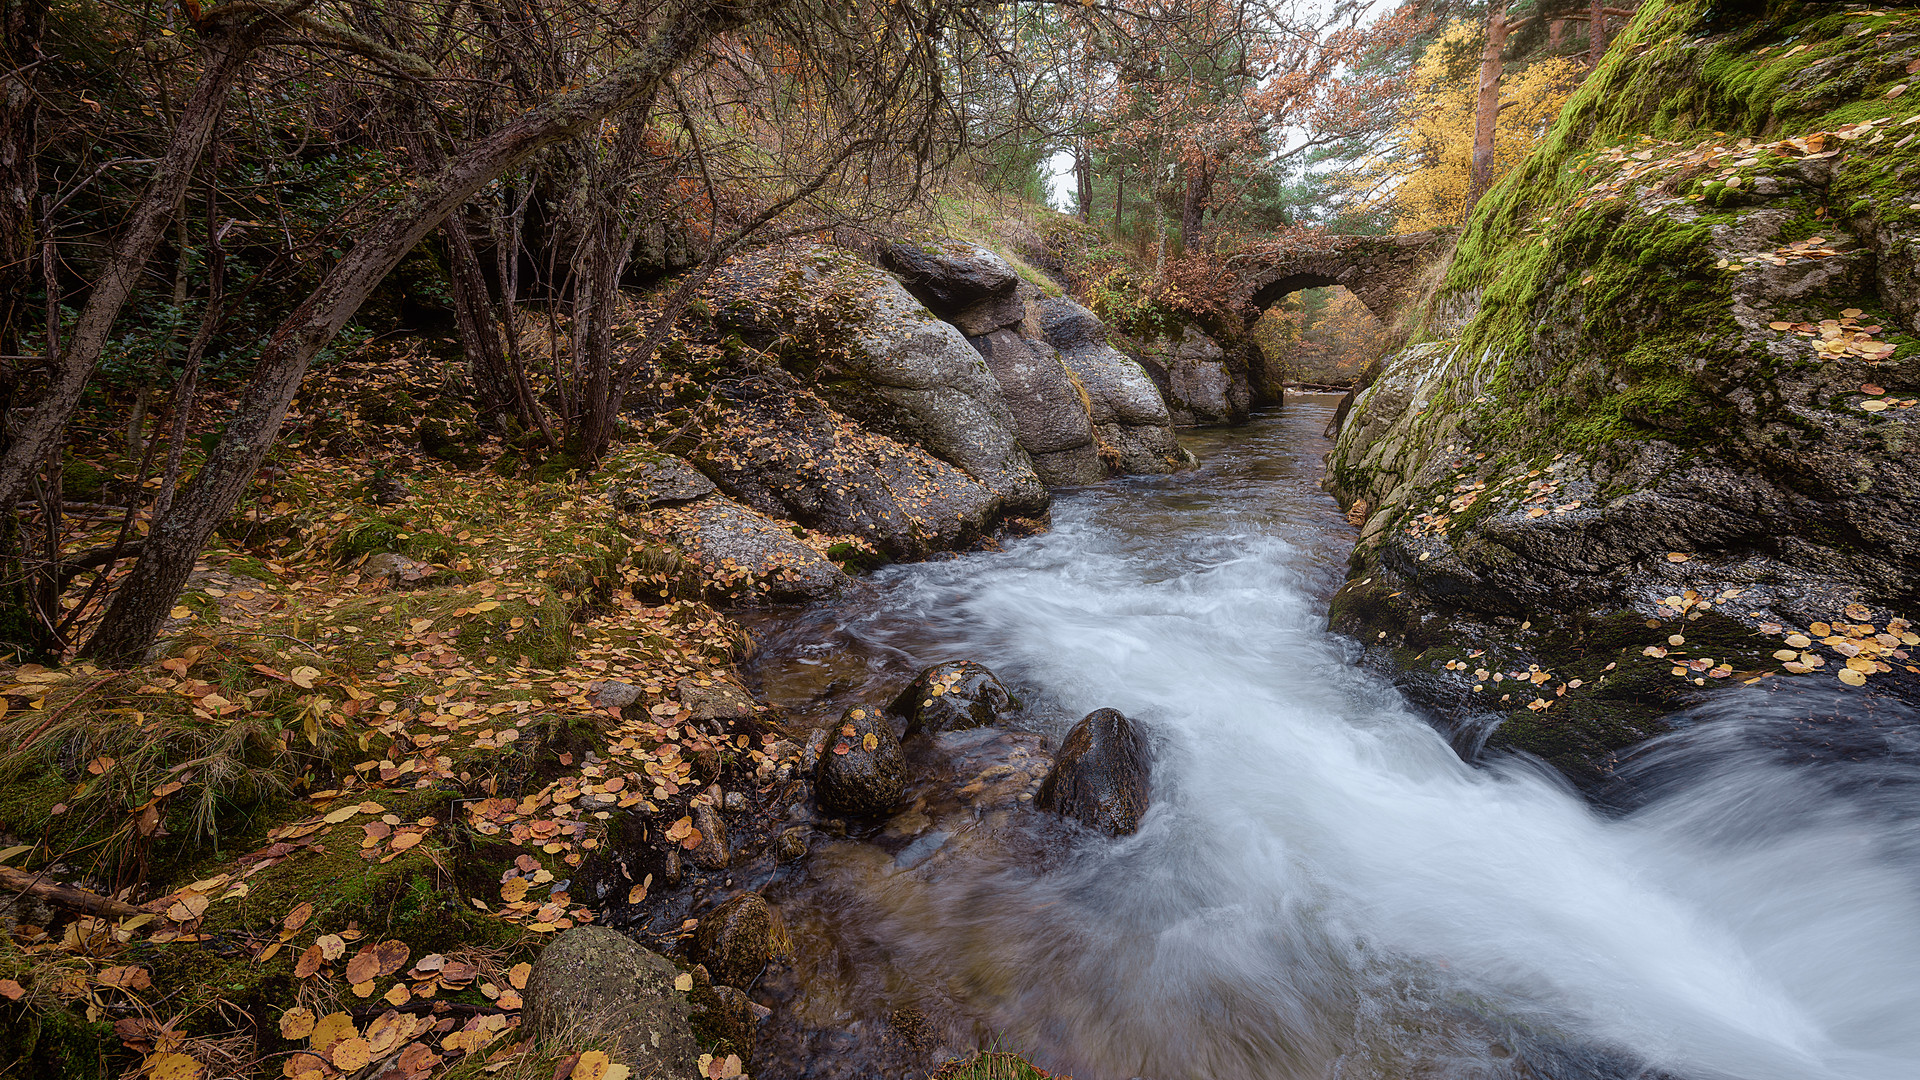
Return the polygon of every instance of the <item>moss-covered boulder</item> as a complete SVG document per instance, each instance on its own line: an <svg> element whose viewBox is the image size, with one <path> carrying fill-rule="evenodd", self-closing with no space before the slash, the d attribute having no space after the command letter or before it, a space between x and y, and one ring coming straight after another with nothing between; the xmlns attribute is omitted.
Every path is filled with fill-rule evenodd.
<svg viewBox="0 0 1920 1080"><path fill-rule="evenodd" d="M784 936L777 911L758 892L742 892L700 918L692 942L691 954L695 962L704 965L715 981L725 985L744 988L752 985L775 953L777 940Z"/></svg>
<svg viewBox="0 0 1920 1080"><path fill-rule="evenodd" d="M596 1035L615 1040L616 1058L636 1075L676 1079L698 1075L699 1048L689 1024L689 1007L683 992L674 989L679 974L672 963L612 930L583 926L566 932L543 950L533 968L525 994L524 1025L541 1040L578 1042Z"/></svg>
<svg viewBox="0 0 1920 1080"><path fill-rule="evenodd" d="M1363 524L1350 580L1334 604L1334 626L1361 639L1421 702L1453 718L1501 718L1492 743L1539 752L1581 779L1603 776L1615 751L1661 729L1659 716L1708 687L1791 674L1879 687L1909 677L1902 614L1920 607L1920 454L1920 298L1913 266L1920 242L1920 102L1893 92L1920 54L1920 16L1780 3L1728 33L1709 34L1704 2L1646 4L1533 155L1485 197L1462 236L1418 342L1389 360L1381 378L1358 397L1329 462L1330 486Z"/></svg>

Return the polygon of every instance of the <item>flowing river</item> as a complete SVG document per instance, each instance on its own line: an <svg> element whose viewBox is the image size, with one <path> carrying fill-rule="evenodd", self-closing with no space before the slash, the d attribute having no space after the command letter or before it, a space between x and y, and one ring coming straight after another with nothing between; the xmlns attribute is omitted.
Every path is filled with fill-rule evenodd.
<svg viewBox="0 0 1920 1080"><path fill-rule="evenodd" d="M1354 533L1317 485L1332 397L1306 397L1243 428L1188 434L1203 467L1177 476L1128 480L1059 497L1051 531L989 553L881 570L869 595L779 624L754 672L773 699L823 716L857 700L877 704L922 663L972 658L994 669L1024 701L1023 727L1052 744L1083 713L1114 706L1143 724L1154 745L1152 805L1138 834L1116 840L1068 826L1018 800L989 811L951 794L956 782L1003 754L1001 776L1019 767L1022 742L972 734L920 750L911 806L883 829L815 840L813 856L766 887L786 913L796 958L760 988L780 999L756 1076L926 1076L926 1064L986 1041L1083 1080L1591 1077L1915 1080L1920 1066L1920 718L1893 705L1845 715L1846 697L1746 689L1705 702L1594 805L1544 768L1513 757L1469 764L1384 681L1355 667L1356 648L1325 630L1326 600L1340 582Z"/></svg>

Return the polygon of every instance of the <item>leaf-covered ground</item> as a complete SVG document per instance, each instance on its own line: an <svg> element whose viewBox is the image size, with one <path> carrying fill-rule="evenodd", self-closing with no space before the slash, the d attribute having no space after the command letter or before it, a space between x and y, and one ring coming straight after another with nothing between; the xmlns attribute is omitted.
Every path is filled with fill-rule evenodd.
<svg viewBox="0 0 1920 1080"><path fill-rule="evenodd" d="M669 543L667 513L616 513L608 493L618 476L534 467L457 415L438 419L413 357L390 355L340 370L311 390L294 446L202 560L153 663L123 672L80 663L11 666L0 673L0 848L19 881L77 886L105 902L92 914L24 895L4 910L0 976L0 1056L32 1076L404 1078L481 1073L551 1077L571 1053L573 1077L619 1077L624 1068L593 1047L532 1047L515 1031L529 963L552 934L598 917L571 885L619 826L626 844L696 849L695 801L772 784L772 721L731 736L695 729L689 702L735 681L747 635L703 599L757 586L738 566L699 567ZM134 483L127 463L104 451L91 463L108 486ZM599 908L644 905L651 879L643 875ZM71 549L111 542L119 522L105 519ZM603 680L629 686L611 699L594 692ZM710 1071L738 1075L740 1062L721 1057Z"/></svg>

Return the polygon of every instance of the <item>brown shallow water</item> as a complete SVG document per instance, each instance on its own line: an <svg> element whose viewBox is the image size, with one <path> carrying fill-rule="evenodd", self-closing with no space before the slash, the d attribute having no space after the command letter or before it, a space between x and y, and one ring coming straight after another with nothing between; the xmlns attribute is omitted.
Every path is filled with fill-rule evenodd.
<svg viewBox="0 0 1920 1080"><path fill-rule="evenodd" d="M989 553L881 570L861 596L762 623L752 676L769 699L824 724L849 704L883 704L923 664L973 658L996 670L1025 705L1015 725L909 744L914 780L900 814L854 828L810 819L812 855L765 885L786 916L795 954L752 989L775 1013L762 1029L756 1077L922 1077L947 1058L981 1046L1015 1050L1082 1080L1487 1077L1913 1078L1920 1072L1920 831L1911 752L1895 723L1884 754L1815 771L1770 749L1787 714L1754 697L1717 700L1716 723L1662 747L1630 809L1602 817L1543 770L1515 759L1470 766L1388 686L1353 667L1353 647L1325 632L1324 602L1339 582L1353 533L1317 484L1333 396L1308 396L1243 428L1186 433L1203 467L1174 477L1133 479L1059 496L1052 531ZM1034 811L1030 797L1053 739L1095 707L1118 707L1146 727L1155 749L1153 804L1138 835L1114 841Z"/></svg>

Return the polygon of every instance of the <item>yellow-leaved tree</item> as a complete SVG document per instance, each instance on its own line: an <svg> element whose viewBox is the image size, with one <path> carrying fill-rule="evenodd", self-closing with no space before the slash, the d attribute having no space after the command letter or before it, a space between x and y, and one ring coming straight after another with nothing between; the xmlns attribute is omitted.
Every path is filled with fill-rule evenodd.
<svg viewBox="0 0 1920 1080"><path fill-rule="evenodd" d="M1402 122L1392 134L1387 151L1365 163L1354 178L1355 189L1373 192L1369 204L1393 209L1396 231L1407 232L1461 224L1470 208L1472 155L1475 130L1476 84L1473 64L1486 34L1483 24L1456 18L1424 52L1414 74L1417 89ZM1491 180L1496 181L1537 144L1587 70L1577 59L1557 57L1538 60L1506 74L1500 82L1500 111L1496 129Z"/></svg>

